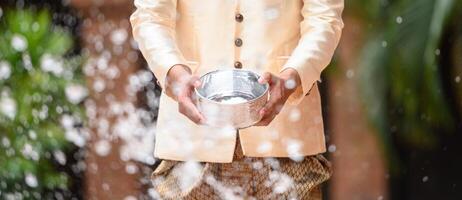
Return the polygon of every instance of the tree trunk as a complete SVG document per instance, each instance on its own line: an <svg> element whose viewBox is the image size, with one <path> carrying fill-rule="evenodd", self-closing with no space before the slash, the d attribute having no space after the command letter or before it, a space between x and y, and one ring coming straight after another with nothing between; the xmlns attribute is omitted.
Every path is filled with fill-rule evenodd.
<svg viewBox="0 0 462 200"><path fill-rule="evenodd" d="M330 197L334 200L356 200L387 199L387 172L383 155L380 149L379 141L373 129L367 121L367 117L361 105L361 101L359 92L357 79L362 75L357 73L357 59L364 41L363 32L363 23L350 17L344 17L345 27L343 31L342 39L338 51L339 59L335 71L329 74L328 83L328 124L330 136L330 141L328 142L331 159L333 161L334 173L330 183Z"/></svg>

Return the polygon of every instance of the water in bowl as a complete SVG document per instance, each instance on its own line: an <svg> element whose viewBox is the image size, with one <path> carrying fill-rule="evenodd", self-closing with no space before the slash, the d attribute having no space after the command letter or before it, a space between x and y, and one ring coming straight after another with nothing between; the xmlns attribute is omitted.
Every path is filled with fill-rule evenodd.
<svg viewBox="0 0 462 200"><path fill-rule="evenodd" d="M219 94L209 97L209 99L220 103L227 104L235 104L244 103L255 98L253 95L250 95L245 93L237 92L232 92L234 93L226 94Z"/></svg>

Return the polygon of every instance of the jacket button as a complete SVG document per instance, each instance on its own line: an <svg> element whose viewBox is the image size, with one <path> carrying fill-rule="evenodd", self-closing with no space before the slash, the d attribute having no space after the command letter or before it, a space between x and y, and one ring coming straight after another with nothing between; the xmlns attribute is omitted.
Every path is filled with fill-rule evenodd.
<svg viewBox="0 0 462 200"><path fill-rule="evenodd" d="M236 39L235 40L235 44L237 47L241 47L243 43L242 40L243 39L238 38Z"/></svg>
<svg viewBox="0 0 462 200"><path fill-rule="evenodd" d="M243 15L238 13L238 14L235 15L235 20L238 22L242 22L243 20Z"/></svg>
<svg viewBox="0 0 462 200"><path fill-rule="evenodd" d="M242 67L242 63L238 61L237 61L234 63L234 67L238 69L241 69Z"/></svg>

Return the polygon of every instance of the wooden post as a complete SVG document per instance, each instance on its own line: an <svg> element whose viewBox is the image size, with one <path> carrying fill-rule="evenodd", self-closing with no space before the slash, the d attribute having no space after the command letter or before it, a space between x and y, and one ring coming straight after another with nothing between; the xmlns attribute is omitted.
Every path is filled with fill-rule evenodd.
<svg viewBox="0 0 462 200"><path fill-rule="evenodd" d="M128 173L127 164L133 167L137 165L121 159L120 148L124 142L112 135L112 128L117 117L110 112L112 102L127 102L135 104L136 98L125 90L129 84L129 77L140 68L136 57L138 53L132 46L131 27L128 19L133 9L133 0L72 0L70 4L82 13L83 19L81 33L81 43L88 60L84 70L87 75L87 82L90 89L90 99L85 106L90 113L89 122L91 137L87 145L85 181L85 199L103 200L108 199L129 199L138 198L142 193L143 189L140 181L141 175L135 171Z"/></svg>
<svg viewBox="0 0 462 200"><path fill-rule="evenodd" d="M339 56L338 70L329 77L328 99L330 136L329 147L334 168L334 174L331 180L330 197L334 200L368 200L372 199L376 200L387 199L387 172L384 163L384 158L380 148L378 139L373 129L367 121L367 116L363 109L358 88L358 77L362 74L358 74L357 61L358 56L364 41L362 23L348 16L344 18L345 24L341 42L338 50Z"/></svg>

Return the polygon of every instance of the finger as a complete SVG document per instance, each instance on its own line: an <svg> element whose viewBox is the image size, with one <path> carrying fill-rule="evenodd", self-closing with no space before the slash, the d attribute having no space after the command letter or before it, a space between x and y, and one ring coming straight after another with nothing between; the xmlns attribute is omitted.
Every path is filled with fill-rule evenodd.
<svg viewBox="0 0 462 200"><path fill-rule="evenodd" d="M270 74L272 73L267 72L263 73L260 77L259 80L258 80L260 84L271 83L272 77L274 75Z"/></svg>
<svg viewBox="0 0 462 200"><path fill-rule="evenodd" d="M262 115L266 115L268 113L274 112L272 111L275 110L275 107L281 99L281 97L280 92L276 91L277 90L272 90L272 93L270 90L270 97L268 101L263 107L260 111L261 116Z"/></svg>
<svg viewBox="0 0 462 200"><path fill-rule="evenodd" d="M260 115L263 117L265 117L265 116L273 111L273 108L275 103L273 102L269 102L271 101L267 102L264 106L260 111Z"/></svg>
<svg viewBox="0 0 462 200"><path fill-rule="evenodd" d="M205 119L204 118L195 105L192 101L188 100L183 100L183 101L179 103L179 109L180 113L181 113L187 117L192 121L197 124L201 124L204 123Z"/></svg>
<svg viewBox="0 0 462 200"><path fill-rule="evenodd" d="M269 116L276 115L281 111L278 108L277 103L271 103L260 110L260 114L262 118L263 119L268 117Z"/></svg>
<svg viewBox="0 0 462 200"><path fill-rule="evenodd" d="M283 107L283 104L277 104L274 109L275 116L276 115L278 115L281 111Z"/></svg>
<svg viewBox="0 0 462 200"><path fill-rule="evenodd" d="M274 112L272 113L267 115L263 118L257 123L256 122L255 126L266 126L273 121L276 115Z"/></svg>
<svg viewBox="0 0 462 200"><path fill-rule="evenodd" d="M254 125L255 126L267 126L270 122L268 119L270 118L266 118L264 119L263 119Z"/></svg>
<svg viewBox="0 0 462 200"><path fill-rule="evenodd" d="M189 87L184 89L178 99L179 107L179 111L193 121L193 122L198 123L202 123L206 120L204 118L194 103L192 95L194 94L190 85Z"/></svg>
<svg viewBox="0 0 462 200"><path fill-rule="evenodd" d="M262 118L255 126L265 126L269 124L279 113L282 108L282 106L280 103L280 98L273 98L275 99L270 99L260 111L260 116L261 114Z"/></svg>
<svg viewBox="0 0 462 200"><path fill-rule="evenodd" d="M190 85L195 88L199 88L201 85L202 84L199 77L195 76L192 76L190 80Z"/></svg>

